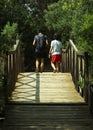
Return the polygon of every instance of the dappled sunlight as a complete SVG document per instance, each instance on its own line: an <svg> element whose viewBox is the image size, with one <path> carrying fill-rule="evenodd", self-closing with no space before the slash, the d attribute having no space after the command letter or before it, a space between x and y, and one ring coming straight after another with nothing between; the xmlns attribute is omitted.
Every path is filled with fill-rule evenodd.
<svg viewBox="0 0 93 130"><path fill-rule="evenodd" d="M12 96L10 97L10 101L24 103L22 102L37 103L70 103L68 102L74 103L78 102L76 103L84 102L83 96L82 98L79 93L76 91L75 86L72 80L72 77L70 73L56 73L56 74L52 72L47 72L39 73L29 72L27 73L21 73L18 75L18 79L16 83L14 91L12 92Z"/></svg>
<svg viewBox="0 0 93 130"><path fill-rule="evenodd" d="M12 95L10 99L12 101L16 101L21 102L19 101L26 102L33 102L31 103L39 102L39 95L38 97L39 89L39 80L36 74L34 73L23 73L25 74L22 73L18 75L18 81L16 82L15 89L12 93Z"/></svg>

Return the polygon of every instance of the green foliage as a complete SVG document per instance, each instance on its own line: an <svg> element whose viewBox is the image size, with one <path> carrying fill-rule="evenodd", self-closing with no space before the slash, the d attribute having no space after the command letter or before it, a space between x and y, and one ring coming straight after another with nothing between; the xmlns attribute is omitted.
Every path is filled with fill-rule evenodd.
<svg viewBox="0 0 93 130"><path fill-rule="evenodd" d="M89 54L89 68L93 68L93 34L93 1L91 0L59 0L59 1L50 5L49 5L47 10L45 10L45 15L46 25L50 30L57 31L62 35L63 42L66 44L66 42L69 38L70 37L72 38L78 47L79 50L82 51L87 51ZM93 73L91 69L89 69L92 73Z"/></svg>
<svg viewBox="0 0 93 130"><path fill-rule="evenodd" d="M17 24L15 23L12 24L12 27L9 22L5 25L5 26L2 32L1 31L1 35L5 36L9 39L11 40L13 37L15 40L17 28Z"/></svg>
<svg viewBox="0 0 93 130"><path fill-rule="evenodd" d="M76 1L74 0L59 0L58 2L53 4L49 5L47 10L45 10L45 14L46 26L51 30L57 31L62 35L62 39L64 43L66 41L70 38L69 37L73 36L76 39L78 35L79 33L80 35L80 31L83 23L83 16L81 15L82 13L82 8L81 10L82 4L81 0Z"/></svg>
<svg viewBox="0 0 93 130"><path fill-rule="evenodd" d="M83 38L79 36L77 40L77 47L81 52L82 50L82 52L86 50L87 52L88 50L88 45L87 41ZM86 49L87 47L87 51Z"/></svg>
<svg viewBox="0 0 93 130"><path fill-rule="evenodd" d="M14 23L11 25L10 25L9 21L5 26L1 33L0 38L0 53L3 54L7 51L11 50L12 49L14 44L15 44L17 32L17 25L18 24Z"/></svg>
<svg viewBox="0 0 93 130"><path fill-rule="evenodd" d="M3 63L3 59L4 58L0 57L0 89L2 86L2 81L4 73L4 63L3 65L4 61Z"/></svg>
<svg viewBox="0 0 93 130"><path fill-rule="evenodd" d="M64 31L64 28L69 26L69 22L68 18L69 20L69 15L67 14L69 14L66 2L65 3L62 1L58 1L60 2L54 3L48 6L48 10L45 10L45 14L46 26L50 29L55 30L59 30L59 33L61 30L61 33L63 29Z"/></svg>
<svg viewBox="0 0 93 130"><path fill-rule="evenodd" d="M32 43L34 35L36 34L37 30L42 28L46 34L47 33L51 41L51 37L55 31L59 33L62 37L63 46L66 46L67 42L69 38L72 38L78 47L81 51L85 50L89 52L90 57L90 61L91 61L93 61L93 35L93 0L58 0L58 2L53 2L53 3L48 5L48 4L46 1L47 8L44 12L38 3L39 2L34 1L31 3L26 3L26 1L20 0L2 0L4 1L0 1L0 9L1 13L0 14L0 18L2 19L0 22L0 30L2 30L2 32L0 38L0 52L4 52L10 48L10 41L8 40L12 39L11 44L13 44L13 38L10 37L13 33L13 29L15 30L16 27L9 29L9 26L13 24L13 23L17 23L18 27L18 33L21 34L21 40L26 43L24 43L24 44L26 56L27 59L28 55L32 55L30 51L33 51ZM3 28L7 25L6 29L4 31ZM9 25L7 24L8 20L10 22ZM92 66L92 62L90 64L90 66ZM13 37L15 37L15 36L11 36ZM29 60L31 57L28 60L29 63Z"/></svg>
<svg viewBox="0 0 93 130"><path fill-rule="evenodd" d="M85 14L84 17L84 23L82 29L82 31L87 30L89 27L90 29L92 25L93 27L93 13L92 15L90 14Z"/></svg>
<svg viewBox="0 0 93 130"><path fill-rule="evenodd" d="M82 94L83 91L84 85L85 87L84 82L84 74L83 76L81 72L79 72L79 79L77 83L77 86L79 90L79 92L82 96L83 92Z"/></svg>

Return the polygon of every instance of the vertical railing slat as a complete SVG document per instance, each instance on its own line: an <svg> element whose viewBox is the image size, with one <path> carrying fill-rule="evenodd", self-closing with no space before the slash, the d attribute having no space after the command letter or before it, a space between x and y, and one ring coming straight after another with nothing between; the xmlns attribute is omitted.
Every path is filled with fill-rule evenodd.
<svg viewBox="0 0 93 130"><path fill-rule="evenodd" d="M87 103L87 99L88 95L87 97L88 89L88 70L87 66L88 67L87 63L88 63L87 53L80 53L74 44L72 40L70 40L68 48L64 51L64 55L62 55L66 57L62 59L64 60L63 61L64 65L62 66L66 66L64 70L66 71L64 72L70 72L72 75L72 77L76 87L76 90L80 92L79 93L83 96ZM81 92L82 90L82 94Z"/></svg>
<svg viewBox="0 0 93 130"><path fill-rule="evenodd" d="M11 51L6 54L5 67L5 78L4 76L5 81L4 88L6 98L5 96L6 103L8 101L10 96L11 96L11 94L14 89L16 80L17 80L17 77L20 72L23 71L21 66L23 66L22 63L23 65L23 61L20 59L22 58L21 54L20 41L18 40L17 39L16 44L14 50Z"/></svg>

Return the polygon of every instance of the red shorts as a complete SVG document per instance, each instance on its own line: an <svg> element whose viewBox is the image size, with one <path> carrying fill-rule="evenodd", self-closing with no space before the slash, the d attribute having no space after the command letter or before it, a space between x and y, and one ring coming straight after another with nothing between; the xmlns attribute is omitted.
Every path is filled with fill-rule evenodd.
<svg viewBox="0 0 93 130"><path fill-rule="evenodd" d="M51 57L51 61L54 62L61 62L61 55L59 54L55 55L52 55Z"/></svg>

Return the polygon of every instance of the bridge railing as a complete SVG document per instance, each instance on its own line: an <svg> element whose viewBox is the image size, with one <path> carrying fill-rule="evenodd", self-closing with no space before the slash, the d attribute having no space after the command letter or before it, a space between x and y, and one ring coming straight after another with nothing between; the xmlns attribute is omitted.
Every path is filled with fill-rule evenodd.
<svg viewBox="0 0 93 130"><path fill-rule="evenodd" d="M72 75L73 80L75 84L77 90L84 98L87 103L88 97L88 56L87 52L82 52L84 53L79 52L79 51L76 47L72 40L69 40L69 45L67 49L65 50L63 50L62 55L62 68L63 72L70 72Z"/></svg>
<svg viewBox="0 0 93 130"><path fill-rule="evenodd" d="M4 86L5 100L8 101L8 100L11 95L11 93L14 89L18 74L23 71L24 66L23 68L22 50L20 40L16 40L16 44L14 45L14 49L8 52L7 53L5 57L5 70L4 68L5 73L4 82Z"/></svg>

